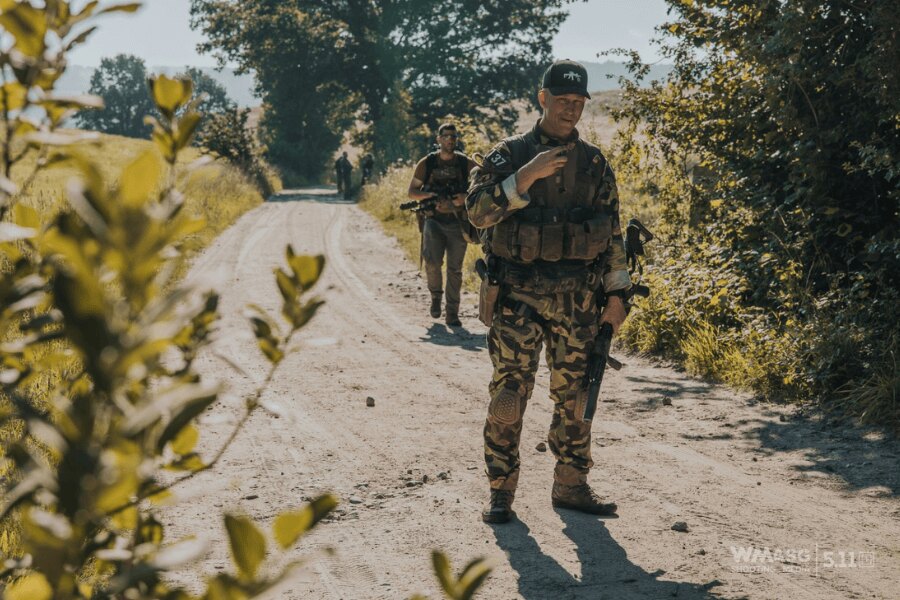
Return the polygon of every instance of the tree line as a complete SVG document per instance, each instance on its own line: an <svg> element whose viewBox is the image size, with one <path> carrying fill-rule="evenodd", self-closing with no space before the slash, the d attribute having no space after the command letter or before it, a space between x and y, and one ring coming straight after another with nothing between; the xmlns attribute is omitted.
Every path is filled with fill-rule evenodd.
<svg viewBox="0 0 900 600"><path fill-rule="evenodd" d="M486 132L511 128L518 116L515 102L532 97L536 82L550 58L551 42L565 17L565 0L466 0L451 2L428 0L259 0L252 2L208 0L191 0L192 25L208 38L200 49L216 56L221 62L237 64L240 72L255 72L258 96L263 99L264 111L260 131L270 159L299 180L317 180L347 133L355 144L374 153L378 164L387 165L425 149L436 125L444 118L464 119Z"/></svg>

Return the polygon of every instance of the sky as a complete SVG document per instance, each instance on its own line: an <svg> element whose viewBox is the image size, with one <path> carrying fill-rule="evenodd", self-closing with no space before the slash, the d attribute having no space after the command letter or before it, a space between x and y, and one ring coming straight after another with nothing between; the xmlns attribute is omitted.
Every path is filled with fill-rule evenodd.
<svg viewBox="0 0 900 600"><path fill-rule="evenodd" d="M144 59L148 66L217 66L212 56L197 54L196 45L203 40L201 33L192 31L189 26L189 0L148 0L139 13L131 15L113 15L102 17L99 29L86 44L71 54L69 64L97 66L101 58L124 52L134 54ZM644 60L655 61L658 57L649 43L654 27L666 20L665 0L590 0L586 2L579 1L569 5L570 16L561 28L554 41L554 55L559 58L596 61L606 60L596 56L598 52L617 47L625 47L638 50ZM107 5L113 2L105 1L101 5Z"/></svg>

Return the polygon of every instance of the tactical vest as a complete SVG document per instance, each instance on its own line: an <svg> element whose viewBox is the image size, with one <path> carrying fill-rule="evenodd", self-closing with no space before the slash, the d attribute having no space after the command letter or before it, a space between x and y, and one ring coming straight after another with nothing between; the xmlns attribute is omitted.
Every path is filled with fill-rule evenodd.
<svg viewBox="0 0 900 600"><path fill-rule="evenodd" d="M602 191L607 184L603 177L607 166L599 150L578 139L566 165L557 174L537 181L528 190L530 202L527 207L514 213L487 231L486 247L491 253L503 259L526 264L539 260L550 262L565 260L592 261L605 252L611 242L612 232L612 209L601 202ZM553 147L542 143L533 131L506 140L514 170L518 169L538 154Z"/></svg>
<svg viewBox="0 0 900 600"><path fill-rule="evenodd" d="M426 155L423 185L433 190L443 188L447 188L456 192L465 192L467 188L469 158L458 152L454 152L454 160L453 164L440 161L439 150ZM464 215L465 207L461 207L452 213L435 213L429 217L444 223L454 223L460 221L457 213Z"/></svg>

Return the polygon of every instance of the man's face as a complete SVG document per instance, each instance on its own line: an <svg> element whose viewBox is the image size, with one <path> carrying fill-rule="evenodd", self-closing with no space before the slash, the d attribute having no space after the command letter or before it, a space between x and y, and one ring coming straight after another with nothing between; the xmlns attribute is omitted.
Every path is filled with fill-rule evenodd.
<svg viewBox="0 0 900 600"><path fill-rule="evenodd" d="M452 152L455 150L458 138L458 133L454 130L450 129L446 129L443 133L439 134L437 140L442 152Z"/></svg>
<svg viewBox="0 0 900 600"><path fill-rule="evenodd" d="M573 131L581 117L585 104L586 98L578 94L566 94L554 97L546 88L539 91L539 101L543 110L543 123L548 133L566 137Z"/></svg>

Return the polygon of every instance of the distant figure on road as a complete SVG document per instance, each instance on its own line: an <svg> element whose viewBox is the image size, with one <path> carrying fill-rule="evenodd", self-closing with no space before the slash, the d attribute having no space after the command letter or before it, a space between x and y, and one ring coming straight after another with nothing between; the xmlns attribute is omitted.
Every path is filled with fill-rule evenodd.
<svg viewBox="0 0 900 600"><path fill-rule="evenodd" d="M361 186L366 184L366 183L370 182L372 176L374 165L374 158L371 153L367 153L364 157L361 162L361 169L362 173Z"/></svg>
<svg viewBox="0 0 900 600"><path fill-rule="evenodd" d="M348 153L344 151L341 157L336 161L334 166L335 170L335 175L337 182L338 194L343 193L344 199L349 199L351 190L351 179L352 165L348 158Z"/></svg>

